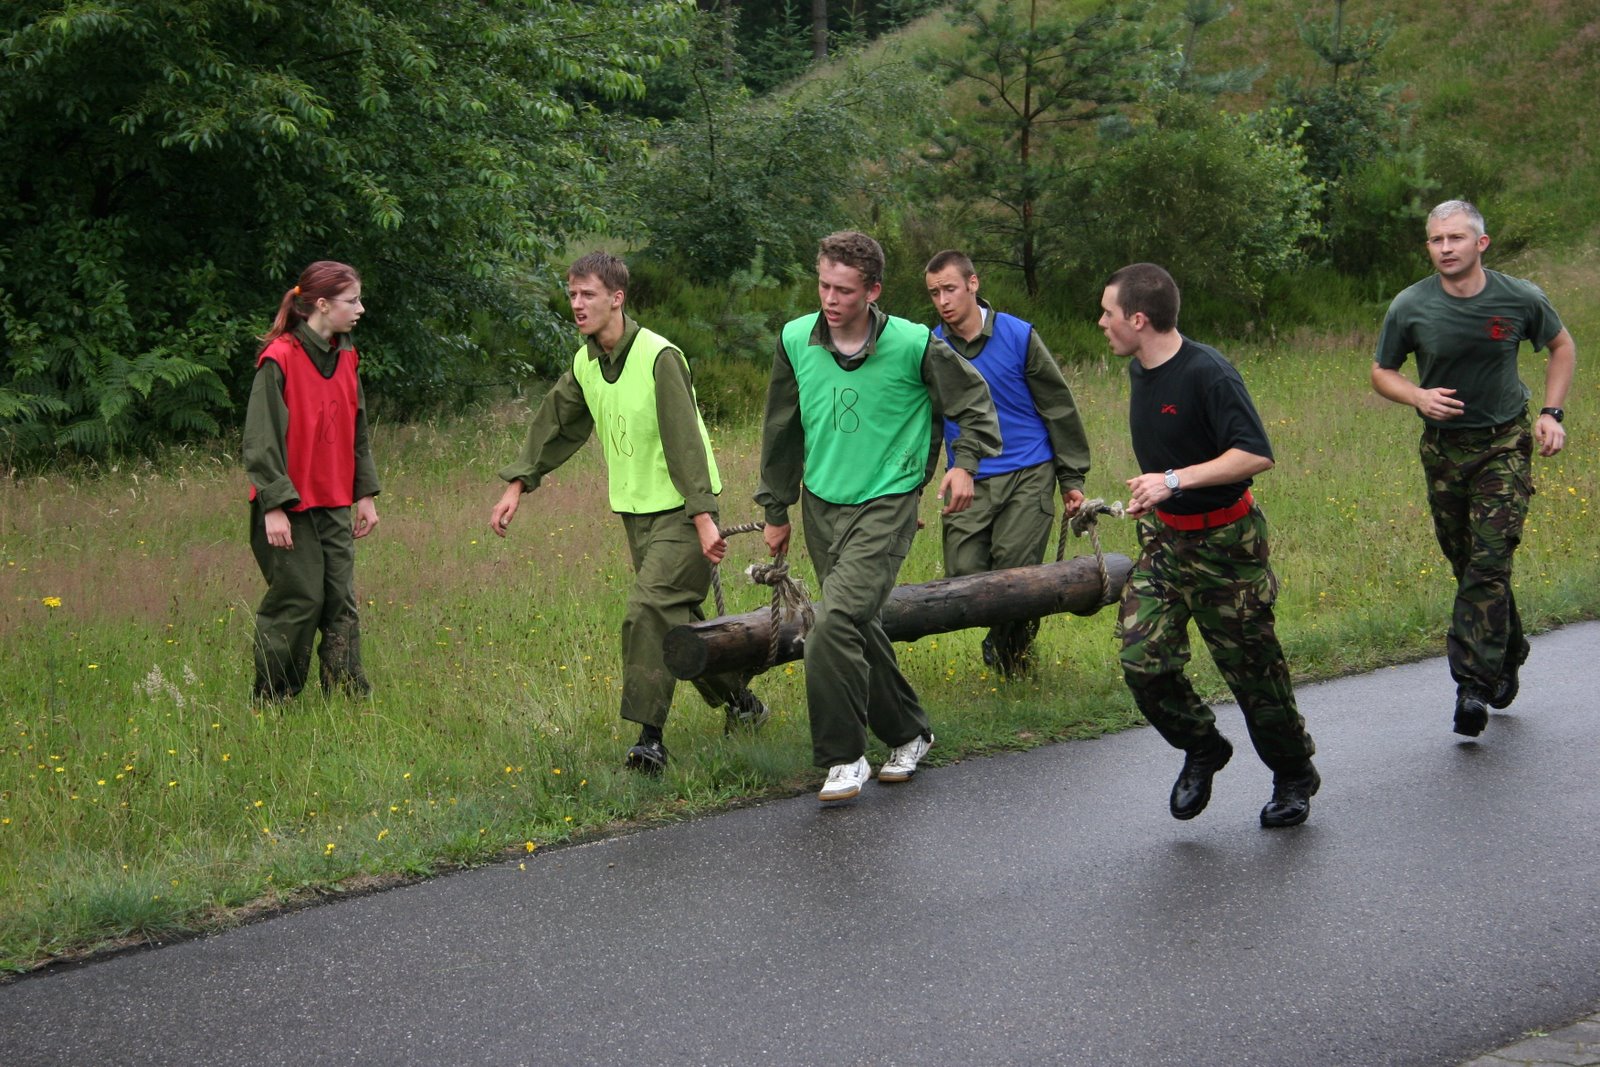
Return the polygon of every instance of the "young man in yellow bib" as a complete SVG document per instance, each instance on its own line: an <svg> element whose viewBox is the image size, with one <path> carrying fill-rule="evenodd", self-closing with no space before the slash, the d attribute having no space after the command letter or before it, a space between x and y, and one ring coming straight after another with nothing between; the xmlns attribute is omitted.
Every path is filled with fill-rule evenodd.
<svg viewBox="0 0 1600 1067"><path fill-rule="evenodd" d="M662 638L671 627L702 619L712 564L720 562L727 548L717 526L717 496L722 486L684 355L666 339L640 326L623 311L629 276L625 262L609 253L595 252L580 258L568 271L568 296L583 344L536 412L519 459L498 473L509 485L491 512L491 529L503 538L525 495L565 462L598 430L607 466L611 508L621 517L636 578L622 626L623 680L621 718L640 724L641 734L626 756L626 766L650 774L660 773L668 758L662 735L676 684L663 659ZM724 705L728 728L761 726L769 712L737 675L713 675L693 683L710 705Z"/></svg>
<svg viewBox="0 0 1600 1067"><path fill-rule="evenodd" d="M801 502L806 544L822 588L814 625L803 645L814 763L829 770L818 800L830 802L853 799L873 772L866 757L868 728L891 750L878 775L880 783L911 779L934 739L928 717L899 667L880 618L915 533L920 492L931 477L943 438L939 419L953 419L962 430L951 445L954 461L938 487L946 515L969 507L979 460L1000 452L999 427L987 387L979 373L925 327L884 313L876 305L885 263L878 242L861 233L845 230L822 240L817 267L820 311L792 321L782 329L769 387L761 459L761 484L755 499L765 510L765 541L773 554L789 550L791 506Z"/></svg>

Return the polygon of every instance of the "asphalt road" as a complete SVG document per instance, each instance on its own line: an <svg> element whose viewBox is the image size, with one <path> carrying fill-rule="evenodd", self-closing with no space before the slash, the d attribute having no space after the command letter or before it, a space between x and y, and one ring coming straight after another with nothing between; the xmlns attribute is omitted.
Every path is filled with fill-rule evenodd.
<svg viewBox="0 0 1600 1067"><path fill-rule="evenodd" d="M1452 686L1439 660L1301 689L1325 784L1305 827L1265 832L1256 824L1271 778L1251 753L1236 708L1218 710L1238 749L1205 813L1189 824L1170 819L1165 796L1181 761L1150 729L926 770L906 786L869 785L855 803L822 809L810 795L567 850L284 916L221 935L0 986L0 1064L725 1064L1446 1065L1593 1012L1600 1000L1600 747L1596 742L1600 622L1536 637L1519 701L1474 743L1450 733Z"/></svg>

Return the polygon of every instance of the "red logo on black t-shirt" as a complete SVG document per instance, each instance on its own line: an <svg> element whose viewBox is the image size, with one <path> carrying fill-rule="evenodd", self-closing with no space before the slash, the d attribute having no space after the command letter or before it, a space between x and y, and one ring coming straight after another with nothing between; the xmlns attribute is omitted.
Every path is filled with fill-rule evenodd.
<svg viewBox="0 0 1600 1067"><path fill-rule="evenodd" d="M1509 339L1512 335L1512 324L1509 320L1499 316L1494 316L1488 320L1485 327L1488 335L1492 340L1501 341Z"/></svg>
<svg viewBox="0 0 1600 1067"><path fill-rule="evenodd" d="M1160 413L1164 415L1178 415L1178 410L1176 404L1162 404L1160 408Z"/></svg>

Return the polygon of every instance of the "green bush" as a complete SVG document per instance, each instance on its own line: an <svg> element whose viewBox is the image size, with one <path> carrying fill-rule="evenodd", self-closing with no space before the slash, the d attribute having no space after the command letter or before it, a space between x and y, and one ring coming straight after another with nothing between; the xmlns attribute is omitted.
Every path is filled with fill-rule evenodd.
<svg viewBox="0 0 1600 1067"><path fill-rule="evenodd" d="M1187 290L1204 289L1251 304L1258 300L1267 279L1300 265L1303 244L1318 233L1315 215L1319 186L1305 175L1300 147L1282 142L1247 119L1213 112L1190 101L1174 101L1157 120L1137 124L1129 137L1112 147L1098 166L1090 201L1082 209L1092 220L1078 254L1079 262L1099 276L1132 261L1155 261L1167 267Z"/></svg>
<svg viewBox="0 0 1600 1067"><path fill-rule="evenodd" d="M848 197L884 180L880 168L864 161L883 159L896 131L916 113L926 79L904 64L870 69L853 64L840 78L772 99L754 102L745 92L708 85L701 109L692 117L668 125L656 136L651 158L617 175L616 195L637 197L641 223L653 257L672 262L694 282L718 281L759 263L762 270L786 278L808 275L813 269L817 239L850 223L843 205Z"/></svg>
<svg viewBox="0 0 1600 1067"><path fill-rule="evenodd" d="M13 454L64 450L97 455L154 440L214 434L249 382L259 335L304 264L325 257L350 262L363 273L370 310L359 335L368 396L399 410L423 407L482 375L487 355L473 334L473 317L484 314L546 338L560 327L523 288L574 234L608 226L597 159L623 157L637 149L582 99L643 93L642 75L680 46L687 10L674 1L432 0L404 5L326 4L315 10L217 0L99 5L13 0L0 7L0 410Z"/></svg>

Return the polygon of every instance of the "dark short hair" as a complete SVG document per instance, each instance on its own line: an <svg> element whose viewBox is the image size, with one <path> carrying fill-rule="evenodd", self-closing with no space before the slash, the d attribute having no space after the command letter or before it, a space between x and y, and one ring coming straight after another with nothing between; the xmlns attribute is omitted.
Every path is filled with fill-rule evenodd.
<svg viewBox="0 0 1600 1067"><path fill-rule="evenodd" d="M596 276L609 291L627 291L630 279L628 267L621 258L610 253L598 250L583 256L573 263L567 273L568 279L589 276Z"/></svg>
<svg viewBox="0 0 1600 1067"><path fill-rule="evenodd" d="M820 240L818 255L839 264L857 269L862 275L867 287L881 283L885 268L885 256L878 242L868 235L855 231L837 231Z"/></svg>
<svg viewBox="0 0 1600 1067"><path fill-rule="evenodd" d="M1106 287L1116 286L1117 292L1116 302L1125 316L1143 312L1155 330L1164 334L1176 328L1181 301L1179 290L1172 276L1161 266L1151 263L1136 263L1122 268L1112 274L1106 283Z"/></svg>
<svg viewBox="0 0 1600 1067"><path fill-rule="evenodd" d="M935 254L928 262L925 268L925 274L935 274L953 266L963 279L970 279L976 275L974 264L968 255L958 250L946 249Z"/></svg>

